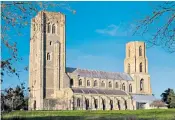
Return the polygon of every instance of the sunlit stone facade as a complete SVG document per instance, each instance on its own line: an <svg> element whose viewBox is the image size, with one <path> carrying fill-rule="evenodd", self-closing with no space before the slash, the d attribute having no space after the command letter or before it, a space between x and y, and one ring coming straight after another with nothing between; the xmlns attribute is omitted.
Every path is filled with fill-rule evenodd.
<svg viewBox="0 0 175 120"><path fill-rule="evenodd" d="M130 42L126 44L126 57L124 63L124 73L114 72L108 72L75 68L66 67L66 49L65 45L66 41L65 19L65 15L58 13L53 12L41 11L31 21L31 29L30 52L30 64L29 85L30 89L29 108L31 110L96 110L134 110L140 108L140 106L150 102L153 98L152 93L150 82L150 76L148 73L148 61L146 55L146 46L144 42Z"/></svg>

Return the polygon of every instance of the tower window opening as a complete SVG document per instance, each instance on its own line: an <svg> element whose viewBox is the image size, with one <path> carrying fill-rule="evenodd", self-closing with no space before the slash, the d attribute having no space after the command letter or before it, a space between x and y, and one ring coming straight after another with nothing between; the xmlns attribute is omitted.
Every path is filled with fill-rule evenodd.
<svg viewBox="0 0 175 120"><path fill-rule="evenodd" d="M142 63L140 63L140 72L142 72Z"/></svg>
<svg viewBox="0 0 175 120"><path fill-rule="evenodd" d="M128 73L130 73L130 64L128 64Z"/></svg>
<svg viewBox="0 0 175 120"><path fill-rule="evenodd" d="M52 45L52 41L51 40L49 44Z"/></svg>
<svg viewBox="0 0 175 120"><path fill-rule="evenodd" d="M50 33L51 27L50 23L48 23L47 28L47 32Z"/></svg>
<svg viewBox="0 0 175 120"><path fill-rule="evenodd" d="M143 91L144 81L142 78L140 81L140 91Z"/></svg>
<svg viewBox="0 0 175 120"><path fill-rule="evenodd" d="M52 27L52 34L55 34L56 28L55 24L53 24Z"/></svg>
<svg viewBox="0 0 175 120"><path fill-rule="evenodd" d="M47 60L51 60L51 56L50 53L47 53Z"/></svg>
<svg viewBox="0 0 175 120"><path fill-rule="evenodd" d="M139 56L142 56L142 47L140 45L139 50Z"/></svg>

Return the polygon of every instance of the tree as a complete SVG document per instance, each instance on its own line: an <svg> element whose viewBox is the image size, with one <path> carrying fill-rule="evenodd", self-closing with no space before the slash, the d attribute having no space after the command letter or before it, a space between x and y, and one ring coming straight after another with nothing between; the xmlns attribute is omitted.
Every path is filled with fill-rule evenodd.
<svg viewBox="0 0 175 120"><path fill-rule="evenodd" d="M162 100L164 102L167 104L168 104L168 108L175 108L175 94L173 90L173 89L168 88L168 89L164 91L165 92L161 94Z"/></svg>
<svg viewBox="0 0 175 120"><path fill-rule="evenodd" d="M154 45L163 47L166 51L171 53L175 52L175 2L171 1L172 2L163 2L163 4L158 5L156 9L149 15L147 16L143 19L137 22L136 29L134 34L138 33L142 35L144 35L152 33L151 36L151 38L147 38L150 40L146 40L146 41L150 47L154 46ZM160 21L164 21L159 25L158 25ZM156 28L153 28L154 27ZM153 30L155 31L152 31Z"/></svg>
<svg viewBox="0 0 175 120"><path fill-rule="evenodd" d="M2 1L1 4L1 24L2 22L1 31L1 44L2 42L1 48L3 48L2 52L3 54L3 50L6 49L10 52L8 52L8 57L4 58L2 56L1 61L1 76L4 76L4 74L10 74L8 75L14 74L19 77L19 73L17 69L14 67L14 63L18 61L21 61L22 59L18 54L19 49L18 51L17 45L18 41L11 38L10 32L13 32L15 36L16 35L20 36L23 35L21 31L26 27L30 25L30 19L37 13L42 10L47 10L51 8L56 8L56 10L60 10L61 12L61 9L67 10L72 12L75 13L75 10L72 10L68 4L67 2L28 2L10 1ZM28 70L28 66L23 69Z"/></svg>
<svg viewBox="0 0 175 120"><path fill-rule="evenodd" d="M25 98L24 94L26 90L25 89L24 84L19 85L21 86L18 85L14 88L10 88L6 89L3 91L1 91L1 110L4 111L10 111L14 110L27 109L26 106L27 106L26 102L29 100L26 98Z"/></svg>

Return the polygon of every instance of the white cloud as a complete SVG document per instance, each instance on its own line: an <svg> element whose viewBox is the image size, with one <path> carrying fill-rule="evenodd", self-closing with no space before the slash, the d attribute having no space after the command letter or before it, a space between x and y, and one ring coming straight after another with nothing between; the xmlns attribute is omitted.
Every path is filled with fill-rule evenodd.
<svg viewBox="0 0 175 120"><path fill-rule="evenodd" d="M112 24L108 26L106 27L108 28L101 29L97 29L94 31L100 34L111 36L131 36L134 28L136 26L133 24L128 25L124 24L122 24L116 25Z"/></svg>

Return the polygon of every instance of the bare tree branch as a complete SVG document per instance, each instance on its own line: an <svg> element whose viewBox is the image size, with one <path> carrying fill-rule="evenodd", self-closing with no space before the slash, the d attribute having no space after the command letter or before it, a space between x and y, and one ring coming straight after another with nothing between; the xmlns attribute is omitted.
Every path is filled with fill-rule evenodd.
<svg viewBox="0 0 175 120"><path fill-rule="evenodd" d="M171 53L175 52L175 2L164 2L164 3L160 5L153 11L151 15L146 17L142 20L138 21L137 24L136 31L135 29L134 35L137 34L137 33L142 35L142 36L148 33L150 34L150 33L152 34L152 38L146 41L149 45L150 46L155 46L153 45L160 46L168 52ZM156 27L158 26L156 22L157 22L157 20L163 19L164 17L164 20L163 25L162 23L160 27ZM151 31L151 26L155 26L153 25L157 25L154 27L158 28L155 30L156 32Z"/></svg>
<svg viewBox="0 0 175 120"><path fill-rule="evenodd" d="M51 8L59 8L75 13L75 10L71 9L71 7L65 2L45 2L47 1L41 2L42 1L36 2L30 2L24 1L20 2L16 1L2 1L1 4L1 20L2 24L1 29L1 39L2 45L1 43L1 48L6 49L9 51L8 54L8 58L4 59L5 58L1 58L1 75L4 76L4 72L7 74L14 74L18 76L19 78L19 75L18 70L16 70L13 64L17 61L18 61L22 60L18 54L18 50L17 45L18 41L10 38L13 36L8 33L11 31L15 32L15 35L19 35L17 36L23 35L21 31L26 27L30 25L30 19L40 11L45 10L47 10ZM23 69L28 70L27 66ZM3 49L2 52L3 54Z"/></svg>

